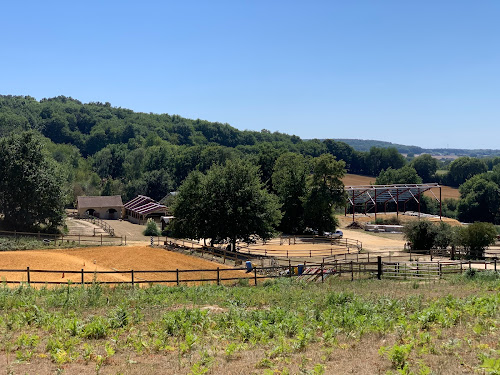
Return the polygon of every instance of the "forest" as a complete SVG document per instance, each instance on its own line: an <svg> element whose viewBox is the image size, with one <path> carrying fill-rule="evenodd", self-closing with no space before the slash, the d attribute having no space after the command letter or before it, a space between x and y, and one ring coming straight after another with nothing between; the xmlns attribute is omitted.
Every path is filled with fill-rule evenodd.
<svg viewBox="0 0 500 375"><path fill-rule="evenodd" d="M291 153L300 157L301 174L312 175L316 159L323 155L330 155L345 163L345 172L377 177L377 183L403 183L438 182L458 187L474 175L485 174L463 189L462 205L450 202L450 215L457 215L457 209L461 207L461 219L468 219L466 201L471 202L486 189L489 195L488 202L500 202L497 180L499 157L481 158L461 157L450 163L443 163L425 154L415 157L405 157L394 147L372 147L367 151L358 151L344 142L327 139L304 140L299 137L263 129L259 131L239 130L227 124L196 119L187 119L177 115L141 113L99 102L84 103L70 97L61 96L39 100L29 96L1 95L0 100L0 139L28 131L38 134L49 158L56 163L65 207L72 207L78 195L121 195L125 202L142 193L159 201L170 192L178 189L193 170L205 175L213 165L224 165L229 161L242 161L256 167L260 182L271 194L278 194L283 188L273 178L284 179L276 168L279 157ZM496 207L489 209L488 221L498 222L499 216ZM472 215L475 220L482 209L475 204ZM495 195L493 200L490 195L492 190ZM496 173L488 175L488 170Z"/></svg>

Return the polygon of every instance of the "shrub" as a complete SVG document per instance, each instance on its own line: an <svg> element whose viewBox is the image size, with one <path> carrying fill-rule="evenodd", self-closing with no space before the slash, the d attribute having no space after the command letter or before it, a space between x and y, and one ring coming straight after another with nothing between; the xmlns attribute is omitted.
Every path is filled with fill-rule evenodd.
<svg viewBox="0 0 500 375"><path fill-rule="evenodd" d="M497 233L494 225L490 223L477 222L461 228L459 229L458 236L458 241L459 245L463 246L470 258L477 259L484 258L484 250L489 246L495 243Z"/></svg>
<svg viewBox="0 0 500 375"><path fill-rule="evenodd" d="M377 218L374 223L378 225L400 225L401 223L399 218L395 216L390 216L392 217L384 218Z"/></svg>
<svg viewBox="0 0 500 375"><path fill-rule="evenodd" d="M435 244L435 240L438 234L438 227L429 221L427 220L420 220L411 222L405 225L403 229L404 236L411 244L411 248L417 250L428 250L432 248Z"/></svg>
<svg viewBox="0 0 500 375"><path fill-rule="evenodd" d="M143 233L146 236L158 236L160 235L160 231L156 223L152 218L148 219L146 224L146 228Z"/></svg>

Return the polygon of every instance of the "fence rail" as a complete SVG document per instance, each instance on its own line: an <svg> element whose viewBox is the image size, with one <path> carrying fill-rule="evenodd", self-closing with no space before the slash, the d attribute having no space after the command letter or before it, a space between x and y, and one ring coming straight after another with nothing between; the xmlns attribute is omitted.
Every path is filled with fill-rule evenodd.
<svg viewBox="0 0 500 375"><path fill-rule="evenodd" d="M81 217L77 216L78 219L88 221L95 225L99 226L100 227L111 236L114 237L115 235L114 229L107 223L101 219L87 214L87 215Z"/></svg>
<svg viewBox="0 0 500 375"><path fill-rule="evenodd" d="M56 245L60 245L66 242L67 243L82 245L88 244L99 245L126 245L126 236L107 236L102 234L93 236L79 235L50 234L38 232L1 231L0 232L0 236L11 236L15 238L28 237L36 238L38 240L48 243L52 242Z"/></svg>
<svg viewBox="0 0 500 375"><path fill-rule="evenodd" d="M4 283L11 284L25 283L30 284L46 284L50 285L71 283L77 285L87 285L95 283L110 284L171 284L175 285L204 282L215 282L218 286L223 282L243 280L258 286L258 280L286 277L295 277L307 281L324 282L325 278L335 275L347 277L353 280L361 278L384 278L404 280L417 280L426 281L440 279L449 274L460 273L473 268L479 271L483 268L497 270L497 261L413 262L382 262L382 257L377 257L376 261L368 262L338 261L327 263L310 263L297 266L287 265L276 265L269 267L254 267L250 269L240 267L184 270L180 269L172 270L105 270L101 271L69 270L57 270L35 269L0 269L0 275ZM35 274L49 274L58 275L46 280L36 280ZM99 280L99 275L118 275L120 280ZM237 276L226 274L235 271L246 271L245 275ZM75 275L75 277L65 279L65 275ZM13 278L11 274L21 275ZM153 274L158 277L146 276ZM56 280L61 273L61 279ZM208 278L203 276L208 273Z"/></svg>

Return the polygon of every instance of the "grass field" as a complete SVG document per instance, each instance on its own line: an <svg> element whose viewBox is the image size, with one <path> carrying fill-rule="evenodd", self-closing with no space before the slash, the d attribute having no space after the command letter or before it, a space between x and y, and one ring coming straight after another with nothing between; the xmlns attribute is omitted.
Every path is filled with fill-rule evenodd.
<svg viewBox="0 0 500 375"><path fill-rule="evenodd" d="M142 289L123 287L111 289L96 284L86 288L64 287L48 290L23 287L0 289L0 327L1 337L0 366L6 374L198 374L474 374L496 373L500 357L500 334L497 328L500 322L500 282L497 274L486 273L469 280L465 275L452 280L429 283L366 280L352 282L334 278L324 284L306 284L286 279L268 282L258 287L240 286L154 287Z"/></svg>
<svg viewBox="0 0 500 375"><path fill-rule="evenodd" d="M376 179L375 177L371 177L353 174L347 174L343 179L343 181L346 186L359 185L369 185L374 184ZM442 185L442 198L443 200L448 198L459 199L460 195L458 189L451 187ZM439 189L432 189L432 191L437 198L439 198ZM432 193L426 191L425 195L433 197Z"/></svg>

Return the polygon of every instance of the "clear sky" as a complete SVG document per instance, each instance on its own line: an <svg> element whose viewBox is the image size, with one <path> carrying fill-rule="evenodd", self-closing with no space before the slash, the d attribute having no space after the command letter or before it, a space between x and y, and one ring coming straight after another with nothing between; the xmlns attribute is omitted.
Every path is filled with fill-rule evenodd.
<svg viewBox="0 0 500 375"><path fill-rule="evenodd" d="M375 139L426 147L475 148L500 148L500 0L338 1L208 0L194 1L49 1L3 1L0 13L0 94L32 95L37 99L62 95L70 96L84 102L100 101L142 112L166 113L227 123L239 129L280 131L306 138L348 138Z"/></svg>

